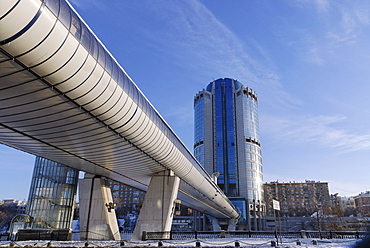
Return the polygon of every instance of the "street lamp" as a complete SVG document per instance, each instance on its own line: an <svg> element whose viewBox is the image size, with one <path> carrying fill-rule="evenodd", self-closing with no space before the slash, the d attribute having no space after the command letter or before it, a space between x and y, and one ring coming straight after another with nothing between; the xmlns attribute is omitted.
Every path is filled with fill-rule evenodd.
<svg viewBox="0 0 370 248"><path fill-rule="evenodd" d="M321 226L320 220L320 216L322 204L321 202L318 202L317 219L318 223L319 233L320 239L322 239Z"/></svg>

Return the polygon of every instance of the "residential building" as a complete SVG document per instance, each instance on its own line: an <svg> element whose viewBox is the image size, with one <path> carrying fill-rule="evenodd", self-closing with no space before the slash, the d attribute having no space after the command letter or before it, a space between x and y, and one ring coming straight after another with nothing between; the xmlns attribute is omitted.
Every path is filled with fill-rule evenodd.
<svg viewBox="0 0 370 248"><path fill-rule="evenodd" d="M355 201L353 197L349 197L343 196L344 197L339 196L339 206L344 216L349 217L347 216L355 215L356 213L356 208Z"/></svg>
<svg viewBox="0 0 370 248"><path fill-rule="evenodd" d="M141 190L134 188L124 184L109 180L109 182L112 194L113 202L116 204L115 209L117 218L125 220L124 226L127 231L132 231L135 226L140 210L140 208L144 200L145 192Z"/></svg>
<svg viewBox="0 0 370 248"><path fill-rule="evenodd" d="M370 217L370 191L365 191L367 192L361 192L359 195L355 196L354 197L356 209L357 214L361 216L362 217Z"/></svg>
<svg viewBox="0 0 370 248"><path fill-rule="evenodd" d="M216 182L242 214L239 220L238 229L253 230L259 230L263 229L263 219L265 210L265 206L263 198L263 180L261 151L259 133L258 110L258 101L257 94L249 88L245 87L239 81L229 78L221 78L209 83L207 87L201 91L197 93L194 99L194 115L195 119L194 138L194 154L197 159L210 175L211 173Z"/></svg>
<svg viewBox="0 0 370 248"><path fill-rule="evenodd" d="M274 216L274 211L272 203L276 199L280 204L280 216L288 217L305 216L309 216L315 213L323 213L331 208L331 201L328 186L328 182L324 182L307 180L304 182L290 182L286 183L277 181L264 184L264 191L265 195L267 216Z"/></svg>
<svg viewBox="0 0 370 248"><path fill-rule="evenodd" d="M4 206L11 207L18 213L20 214L24 214L26 210L27 203L28 202L19 200L11 199L3 199L5 200L1 203L0 201L0 205L2 205L3 203Z"/></svg>

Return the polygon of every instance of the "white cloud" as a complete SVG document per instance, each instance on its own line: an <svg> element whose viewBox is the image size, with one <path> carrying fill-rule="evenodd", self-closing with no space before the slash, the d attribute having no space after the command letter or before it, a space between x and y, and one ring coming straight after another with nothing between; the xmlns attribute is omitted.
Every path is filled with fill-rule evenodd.
<svg viewBox="0 0 370 248"><path fill-rule="evenodd" d="M281 142L281 137L283 137L291 142L306 143L316 144L333 149L341 153L345 153L363 150L370 150L370 134L359 134L352 131L345 130L338 127L342 122L345 122L346 118L340 115L332 116L321 116L296 117L294 119L286 119L273 116L264 117L261 121L264 132L276 138Z"/></svg>
<svg viewBox="0 0 370 248"><path fill-rule="evenodd" d="M261 45L252 40L247 44L236 35L229 28L213 15L214 14L199 1L177 1L166 4L164 6L156 4L149 6L158 12L162 19L171 22L166 22L166 27L153 30L144 30L148 39L154 40L154 43L161 44L155 48L166 50L167 53L173 51L174 62L193 69L214 78L223 77L231 77L237 79L245 85L259 92L263 92L268 95L269 101L280 102L275 106L282 106L291 108L300 103L300 101L286 91L281 83L279 74L275 70L273 61L269 56L269 52ZM258 51L259 57L253 57L249 54L248 50Z"/></svg>

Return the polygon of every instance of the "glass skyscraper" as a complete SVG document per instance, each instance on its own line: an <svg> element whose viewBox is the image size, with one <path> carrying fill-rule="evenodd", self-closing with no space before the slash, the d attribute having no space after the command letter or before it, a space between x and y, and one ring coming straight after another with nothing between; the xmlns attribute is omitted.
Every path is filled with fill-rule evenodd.
<svg viewBox="0 0 370 248"><path fill-rule="evenodd" d="M228 78L218 79L208 84L208 86L197 94L194 99L194 115L195 119L194 142L194 154L198 161L202 164L209 174L218 173L217 183L233 203L240 211L242 216L239 221L238 229L255 230L260 230L264 228L264 218L265 208L263 198L263 178L261 152L259 134L258 109L258 101L256 93L249 88L245 87L236 80Z"/></svg>

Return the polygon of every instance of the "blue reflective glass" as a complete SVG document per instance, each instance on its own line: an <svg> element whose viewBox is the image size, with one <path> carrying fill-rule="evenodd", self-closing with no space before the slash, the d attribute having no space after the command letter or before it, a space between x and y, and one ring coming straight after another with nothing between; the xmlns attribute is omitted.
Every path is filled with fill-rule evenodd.
<svg viewBox="0 0 370 248"><path fill-rule="evenodd" d="M105 51L105 56L106 60L105 69L111 76L112 74L112 68L113 64L111 56Z"/></svg>
<svg viewBox="0 0 370 248"><path fill-rule="evenodd" d="M106 54L105 50L101 44L99 42L98 46L99 50L98 61L103 68L105 67Z"/></svg>
<svg viewBox="0 0 370 248"><path fill-rule="evenodd" d="M204 140L204 131L203 133L204 127L204 99L202 96L197 102L195 105L194 115L194 138L195 144L199 142Z"/></svg>
<svg viewBox="0 0 370 248"><path fill-rule="evenodd" d="M115 81L118 82L119 74L120 69L119 68L117 64L113 61L113 65L112 76Z"/></svg>
<svg viewBox="0 0 370 248"><path fill-rule="evenodd" d="M59 0L47 0L46 2L46 6L56 15L54 16L58 16L60 3L59 4Z"/></svg>
<svg viewBox="0 0 370 248"><path fill-rule="evenodd" d="M90 53L93 57L93 58L97 60L98 58L98 53L99 53L97 40L95 38L91 33L91 39L90 37L91 42L90 49Z"/></svg>
<svg viewBox="0 0 370 248"><path fill-rule="evenodd" d="M90 50L90 46L91 40L90 33L86 26L81 22L81 43L89 52Z"/></svg>
<svg viewBox="0 0 370 248"><path fill-rule="evenodd" d="M241 216L239 220L237 221L240 223L245 223L247 218L247 214L245 213L247 213L246 202L245 200L230 200L232 203L241 214Z"/></svg>
<svg viewBox="0 0 370 248"><path fill-rule="evenodd" d="M81 36L81 23L78 17L74 11L71 11L71 23L70 32L79 40Z"/></svg>
<svg viewBox="0 0 370 248"><path fill-rule="evenodd" d="M71 18L71 12L70 8L66 2L65 1L61 1L60 4L60 10L59 15L58 17L61 22L69 29L70 28Z"/></svg>

